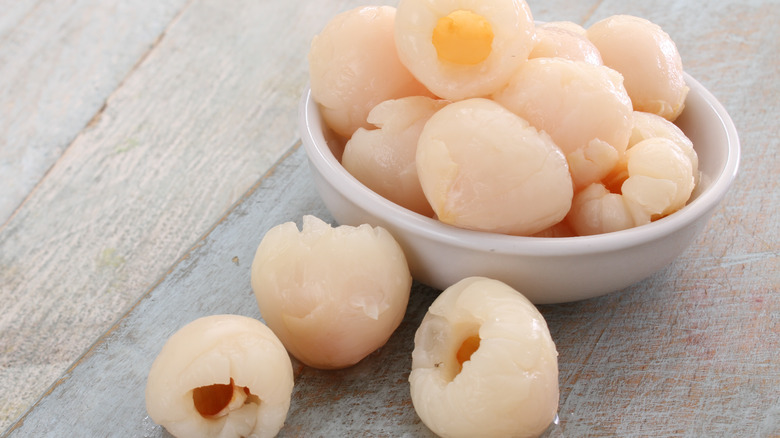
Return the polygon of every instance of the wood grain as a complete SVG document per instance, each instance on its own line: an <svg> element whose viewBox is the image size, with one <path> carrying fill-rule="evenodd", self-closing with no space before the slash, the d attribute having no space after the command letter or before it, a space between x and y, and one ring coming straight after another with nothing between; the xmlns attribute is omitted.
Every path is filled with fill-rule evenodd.
<svg viewBox="0 0 780 438"><path fill-rule="evenodd" d="M6 38L0 62L3 89L13 91L12 117L0 117L4 143L17 142L20 156L10 147L11 156L2 160L5 166L23 172L24 178L4 169L0 174L12 181L36 180L51 165L12 218L0 230L0 330L1 394L15 394L7 403L0 403L0 429L23 412L98 336L163 275L176 260L297 140L295 111L307 76L306 52L311 38L335 12L349 6L350 2L302 3L231 1L194 1L163 26L165 36L148 52L138 49L129 63L135 69L106 82L110 96L101 110L106 93L82 94L77 76L90 74L68 64L60 67L59 58L78 58L79 43L61 37L69 35L98 40L102 31L128 12L122 3L85 4L28 16L12 36L29 27L55 29L52 47L44 46L39 53L28 47L18 48ZM74 129L75 120L57 118L74 106L90 124L61 135L68 147L39 147L17 128L35 134L40 128L25 124L37 120L53 129ZM98 45L93 54L80 59L89 66L91 58L112 62L106 46ZM60 69L77 83L47 82L50 74ZM166 19L155 4L148 7L155 20ZM63 106L49 115L46 99ZM23 168L27 161L37 163L35 169ZM130 45L109 38L106 44Z"/></svg>
<svg viewBox="0 0 780 438"><path fill-rule="evenodd" d="M0 8L3 12L0 16L0 40L4 39L8 34L24 20L24 17L28 15L36 6L41 0L26 0L22 1L12 0L2 0L0 3Z"/></svg>
<svg viewBox="0 0 780 438"><path fill-rule="evenodd" d="M777 316L780 309L766 288L734 301L735 292L719 280L730 273L724 272L711 281L700 271L699 284L692 288L687 273L703 260L695 246L668 269L625 290L600 298L581 302L541 307L558 347L561 389L560 422L549 429L547 436L773 436L778 430L776 395L780 377L777 371ZM310 182L303 149L297 148L281 161L173 270L77 362L8 436L45 436L48 431L105 436L119 428L130 436L163 437L169 435L145 415L143 389L150 364L167 338L177 329L200 316L229 313L260 317L249 283L249 269L255 249L266 230L279 223L311 214L331 220ZM287 423L279 436L433 436L417 418L407 392L413 335L437 291L416 283L404 322L385 346L354 367L338 371L313 370L294 361L296 384Z"/></svg>
<svg viewBox="0 0 780 438"><path fill-rule="evenodd" d="M299 94L308 78L305 54L311 36L335 13L367 2L267 2L197 0L173 4L141 33L163 35L143 47L141 35L121 36L141 15L128 16L119 2L17 2L0 16L0 158L21 137L57 132L41 153L30 140L17 149L37 163L22 205L0 231L0 431L26 412L7 436L167 436L145 413L142 394L149 365L170 333L196 317L220 312L259 316L249 285L248 266L264 230L307 213L330 218L313 189L295 128ZM780 240L780 199L777 125L780 67L780 3L755 0L700 3L693 1L628 2L560 0L528 3L538 21L569 20L585 25L617 12L643 16L660 24L677 42L686 70L718 96L736 122L742 144L742 161L737 182L696 242L667 269L620 292L588 301L541 307L558 348L561 386L560 421L547 436L780 436ZM297 364L294 400L283 436L431 436L416 416L406 393L412 335L436 291L416 283L406 319L387 346L353 368L337 372L316 371ZM93 36L117 26L112 44L130 51L121 61L99 38L78 39L80 33ZM89 86L92 71L107 81L94 93ZM28 41L23 37L40 27L49 31ZM73 52L82 53L86 66L73 65ZM81 114L78 120L58 116L71 109ZM63 106L47 114L48 99ZM109 73L100 69L105 63L117 67Z"/></svg>
<svg viewBox="0 0 780 438"><path fill-rule="evenodd" d="M302 149L296 147L288 158L272 168L267 177L249 191L244 199L206 235L196 241L191 251L169 272L103 338L100 342L64 374L58 385L40 402L39 407L25 417L20 425L11 431L10 436L44 436L52 431L59 435L68 435L68 430L81 436L110 436L118 424L133 418L133 427L121 426L123 436L158 436L163 430L147 420L144 402L144 389L149 367L167 338L185 324L201 316L222 313L239 314L259 318L259 311L249 281L249 271L254 254L265 232L282 221L297 220L300 225L301 211L329 219L312 186ZM115 394L123 393L121 406L117 406ZM81 403L71 403L77 397Z"/></svg>
<svg viewBox="0 0 780 438"><path fill-rule="evenodd" d="M83 129L137 62L151 47L184 4L186 0L144 1L110 1L85 0L51 2L29 1L0 1L0 97L0 188L0 224L5 223L64 151Z"/></svg>

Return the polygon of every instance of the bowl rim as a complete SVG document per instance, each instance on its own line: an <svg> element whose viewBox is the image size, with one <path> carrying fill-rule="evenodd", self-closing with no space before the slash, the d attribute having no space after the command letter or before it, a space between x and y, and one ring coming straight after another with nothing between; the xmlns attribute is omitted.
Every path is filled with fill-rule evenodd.
<svg viewBox="0 0 780 438"><path fill-rule="evenodd" d="M727 153L725 165L719 175L712 179L710 186L680 210L671 215L641 226L619 231L589 236L561 237L541 237L517 236L459 228L419 214L393 203L369 189L348 172L335 157L329 147L317 147L318 142L327 146L322 130L323 124L316 104L311 97L310 86L306 85L299 106L299 124L302 141L309 160L335 190L345 198L359 205L374 217L395 219L384 221L392 223L423 239L436 241L450 246L506 255L530 255L538 257L568 256L616 251L644 244L674 233L691 225L717 207L736 177L740 159L740 145L737 131L733 121L722 104L701 83L685 72L684 78L691 91L697 93L717 116L725 130L727 138Z"/></svg>

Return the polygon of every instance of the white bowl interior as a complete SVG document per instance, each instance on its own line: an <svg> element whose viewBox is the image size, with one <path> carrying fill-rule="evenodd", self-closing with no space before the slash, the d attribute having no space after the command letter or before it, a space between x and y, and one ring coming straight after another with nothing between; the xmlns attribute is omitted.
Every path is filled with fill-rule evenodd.
<svg viewBox="0 0 780 438"><path fill-rule="evenodd" d="M394 235L406 252L415 279L442 290L466 276L479 275L500 279L519 290L536 304L579 300L605 294L630 285L648 276L667 265L683 251L703 227L735 178L739 162L739 140L733 122L724 108L699 82L686 74L686 80L691 90L686 101L686 108L676 122L692 141L699 156L701 180L688 204L678 212L647 225L617 232L593 236L562 238L521 237L459 229L409 211L381 197L363 185L341 166L339 159L343 144L339 139L328 134L315 103L306 89L300 107L300 130L317 188L327 208L339 223L353 225L368 223L385 227Z"/></svg>

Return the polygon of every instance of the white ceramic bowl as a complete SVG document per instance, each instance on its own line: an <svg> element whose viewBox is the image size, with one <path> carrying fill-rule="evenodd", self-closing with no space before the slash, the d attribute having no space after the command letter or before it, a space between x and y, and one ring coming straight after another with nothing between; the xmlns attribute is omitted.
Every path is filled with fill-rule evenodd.
<svg viewBox="0 0 780 438"><path fill-rule="evenodd" d="M334 154L342 145L332 139L326 141L327 132L316 105L307 88L301 103L299 117L300 132L317 189L326 206L338 223L350 225L369 224L386 228L393 234L405 251L414 278L435 288L444 289L468 276L485 276L506 282L537 304L574 301L599 296L624 288L653 274L669 264L690 245L696 235L702 230L715 209L727 192L737 173L740 149L736 128L723 106L697 81L686 73L686 81L690 88L685 110L676 122L692 141L699 157L701 180L688 204L678 212L647 225L617 232L585 237L556 238L520 237L459 229L407 210L381 197L363 185L343 168Z"/></svg>

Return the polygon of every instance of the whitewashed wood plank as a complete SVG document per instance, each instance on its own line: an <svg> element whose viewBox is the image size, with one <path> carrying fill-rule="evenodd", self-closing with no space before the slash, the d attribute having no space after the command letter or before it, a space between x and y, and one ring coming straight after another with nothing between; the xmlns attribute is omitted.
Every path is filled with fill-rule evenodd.
<svg viewBox="0 0 780 438"><path fill-rule="evenodd" d="M22 2L5 2L0 7L0 124L0 223L5 223L76 136L101 108L110 94L158 38L172 18L180 11L187 0L144 1L127 1L74 0L70 1Z"/></svg>
<svg viewBox="0 0 780 438"><path fill-rule="evenodd" d="M109 95L143 54L149 49L185 1L156 2L97 2L93 1L23 2L5 2L3 10L3 36L0 40L0 173L0 223L4 223L66 147L101 107ZM9 382L0 386L4 394L17 393L18 397L4 396L0 406L0 429L4 428L11 419L21 414L42 389L51 382L44 379L30 387L25 382L27 378L34 382L43 377L58 375L64 364L59 360L29 362L29 378L22 372L21 386L14 388L10 382L21 377L12 367L16 361L8 358L26 354L27 348L21 345L6 344L2 359ZM11 295L10 279L20 274L15 267L0 263L1 297ZM7 259L23 258L24 254L5 246L0 252ZM23 296L28 298L37 294L44 303L50 298L45 290L35 291L25 290ZM34 235L28 245L42 246L40 240L45 234ZM35 324L35 316L16 315L27 324ZM9 339L13 335L2 326L3 339ZM38 337L31 326L31 339Z"/></svg>
<svg viewBox="0 0 780 438"><path fill-rule="evenodd" d="M296 146L288 157L275 166L256 188L251 189L244 200L190 251L186 257L93 347L22 420L8 431L7 437L80 436L126 436L167 437L167 432L148 418L145 408L144 391L149 368L167 338L182 326L199 317L227 313L261 318L249 281L251 261L262 237L272 226L289 221L300 223L303 214L312 214L332 223L333 219L325 209L313 186L303 149ZM408 397L408 376L414 332L438 291L415 283L405 320L386 345L354 367L338 371L324 371L307 368L293 358L296 383L287 424L278 436L433 436L419 420Z"/></svg>
<svg viewBox="0 0 780 438"><path fill-rule="evenodd" d="M159 430L146 417L143 395L148 369L167 338L185 324L199 317L219 313L239 314L259 318L259 311L249 283L249 271L254 254L265 232L279 223L293 221L300 223L303 213L314 214L326 220L330 219L313 187L302 148L296 147L288 158L272 168L267 177L249 191L244 199L212 230L197 241L191 250L106 336L101 342L64 375L63 379L15 429L11 431L10 436L66 436L73 433L79 436L159 436ZM120 393L124 394L121 404L115 396Z"/></svg>
<svg viewBox="0 0 780 438"><path fill-rule="evenodd" d="M263 173L297 139L295 110L308 73L305 56L311 38L334 14L359 2L272 2L204 0L192 2L165 31L165 35L110 96L102 110L68 147L21 207L0 230L0 357L4 369L0 379L0 430L26 409L85 349L171 266ZM21 96L18 105L40 105L35 96L47 94L39 87L30 87L32 95ZM77 56L79 43L66 44L52 56ZM14 72L2 73L14 78L30 69L24 64L13 63ZM65 9L60 26L75 26L72 18ZM52 130L71 124L57 118ZM35 145L24 142L24 150L35 150ZM46 115L45 106L32 114ZM99 39L96 34L75 35ZM18 138L13 130L6 138Z"/></svg>
<svg viewBox="0 0 780 438"><path fill-rule="evenodd" d="M562 401L559 425L553 425L546 436L617 435L621 436L674 435L701 436L745 434L751 436L767 436L780 425L772 416L773 391L780 382L780 377L771 367L778 338L771 337L773 327L759 325L780 310L775 302L758 314L751 314L755 298L731 302L724 298L708 299L726 289L692 284L683 274L700 260L684 256L681 261L650 279L612 295L583 302L541 307L558 347ZM264 232L276 224L290 220L299 221L303 214L313 214L332 221L311 185L303 151L299 148L273 169L271 176L265 179L154 288L64 376L55 388L10 432L9 437L55 436L83 433L93 436L120 434L133 436L162 437L169 435L146 416L143 391L149 367L165 340L177 329L196 318L210 314L229 313L260 317L249 283L249 269L254 252ZM405 320L385 346L351 369L321 372L294 362L296 384L290 412L280 436L433 436L420 422L408 397L408 375L414 331L437 292L416 283ZM720 283L729 272L722 272L710 283ZM736 368L725 374L720 374L720 368ZM741 317L754 321L746 326ZM743 346L737 356L733 348Z"/></svg>
<svg viewBox="0 0 780 438"><path fill-rule="evenodd" d="M666 271L633 288L638 291L611 296L599 302L602 315L583 311L579 306L563 305L546 314L551 325L564 332L557 335L562 367L564 397L561 402L562 436L607 435L630 436L780 436L780 328L778 322L780 307L776 295L780 288L780 193L775 175L780 174L777 152L780 142L773 133L780 110L775 96L780 95L780 85L776 79L780 73L780 33L774 24L780 17L780 3L759 1L737 2L624 2L605 0L594 11L586 26L609 15L621 13L642 16L662 26L677 43L686 70L710 89L729 111L738 129L742 146L742 162L737 182L695 244Z"/></svg>
<svg viewBox="0 0 780 438"><path fill-rule="evenodd" d="M624 436L671 435L780 436L780 371L773 352L778 351L777 322L780 306L774 295L778 289L778 184L761 171L776 171L778 143L766 118L777 113L778 105L772 102L758 118L749 112L737 122L744 142L745 130L757 140L746 152L739 183L694 246L665 271L622 292L596 300L542 308L559 348L562 386L561 425L552 429L551 436L619 435ZM52 435L83 434L83 426L63 418L75 399L90 394L125 414L109 415L116 429L138 431L135 435L159 436L163 431L141 418L143 369L128 370L122 359L144 358L150 364L148 345L138 341L151 332L124 325L155 306L145 303L160 290L216 287L229 281L209 281L228 263L203 263L206 256L192 257L201 247L216 253L226 253L224 247L211 247L208 235L125 319L81 360L14 432L15 436L36 436L42 431ZM360 372L340 374L338 379L296 368L304 384L296 388L296 400L286 435L316 435L323 420L333 430L349 430L364 436L378 436L383 431L416 431L415 422L409 423L409 400L393 400L391 412L400 417L394 430L379 409L361 410L384 391L379 386L367 391ZM748 65L751 57L769 54L769 68L776 68L776 39L753 33L732 41L725 37L725 50L739 44L745 51L724 50L722 64ZM733 114L732 104L744 109L767 90L748 75L737 71L730 86L727 79L717 79L722 86L717 93ZM197 309L190 317L235 304L212 297L188 305ZM237 313L254 312L247 279L245 298ZM424 304L413 305L404 330L412 328ZM774 15L771 9L749 14L757 24ZM175 328L165 325L158 333L157 348ZM103 255L107 266L120 262L111 251ZM703 67L715 50L696 54ZM323 393L324 405L301 403ZM404 352L396 352L393 361L403 368ZM391 384L401 386L397 375L380 373L384 378L395 377ZM319 211L310 205L295 212ZM222 223L236 226L232 215ZM344 406L354 409L342 419ZM130 386L113 386L127 380ZM769 47L759 47L766 37ZM335 379L343 385L334 390ZM406 341L399 348L412 348Z"/></svg>
<svg viewBox="0 0 780 438"><path fill-rule="evenodd" d="M34 9L41 0L2 0L0 3L0 27L0 41L17 26L22 22L29 12Z"/></svg>

